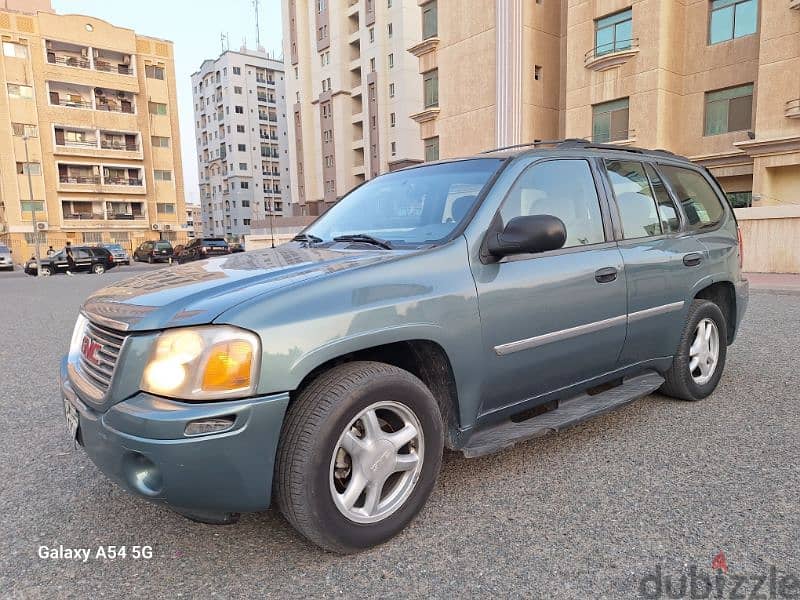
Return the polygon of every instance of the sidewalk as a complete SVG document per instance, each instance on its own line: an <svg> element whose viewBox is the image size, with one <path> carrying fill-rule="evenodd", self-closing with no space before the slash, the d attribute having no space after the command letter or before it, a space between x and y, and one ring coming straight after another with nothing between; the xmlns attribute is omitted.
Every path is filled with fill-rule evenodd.
<svg viewBox="0 0 800 600"><path fill-rule="evenodd" d="M800 293L800 274L784 274L762 273L745 273L744 276L749 280L751 290L787 291Z"/></svg>

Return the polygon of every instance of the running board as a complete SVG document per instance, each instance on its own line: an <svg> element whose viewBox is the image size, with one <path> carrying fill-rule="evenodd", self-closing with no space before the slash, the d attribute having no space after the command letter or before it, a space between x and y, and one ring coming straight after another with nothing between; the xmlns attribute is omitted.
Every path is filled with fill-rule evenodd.
<svg viewBox="0 0 800 600"><path fill-rule="evenodd" d="M462 451L466 457L471 458L485 455L509 448L519 442L557 432L596 416L603 414L630 403L657 390L664 383L664 378L653 370L643 374L627 379L620 385L595 395L583 394L560 402L558 408L521 422L505 421L476 432L468 441Z"/></svg>

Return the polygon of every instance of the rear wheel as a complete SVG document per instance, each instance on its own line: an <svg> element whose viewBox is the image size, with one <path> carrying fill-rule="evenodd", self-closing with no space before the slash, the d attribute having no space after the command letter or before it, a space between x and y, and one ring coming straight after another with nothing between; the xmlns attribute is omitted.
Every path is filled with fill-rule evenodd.
<svg viewBox="0 0 800 600"><path fill-rule="evenodd" d="M106 269L104 265L97 263L99 264L94 264L91 269L94 274L100 275L104 273L105 273Z"/></svg>
<svg viewBox="0 0 800 600"><path fill-rule="evenodd" d="M53 271L52 270L49 266L41 266L40 269L40 275L44 277L46 277L52 275Z"/></svg>
<svg viewBox="0 0 800 600"><path fill-rule="evenodd" d="M692 302L672 366L665 375L665 381L660 390L664 394L680 399L694 401L703 399L714 391L722 375L725 364L727 348L727 323L719 307L711 301L697 299Z"/></svg>
<svg viewBox="0 0 800 600"><path fill-rule="evenodd" d="M278 506L287 519L300 533L319 546L340 553L355 552L384 542L400 532L419 512L433 488L441 463L443 444L442 423L438 405L427 387L415 376L394 366L372 362L355 362L339 366L323 374L301 393L289 408L283 427L276 463L275 486Z"/></svg>

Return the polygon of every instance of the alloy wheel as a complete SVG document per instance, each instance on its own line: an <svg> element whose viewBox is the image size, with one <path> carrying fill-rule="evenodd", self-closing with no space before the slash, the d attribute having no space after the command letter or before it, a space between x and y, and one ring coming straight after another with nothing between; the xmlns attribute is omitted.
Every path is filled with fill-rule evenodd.
<svg viewBox="0 0 800 600"><path fill-rule="evenodd" d="M720 344L718 328L713 320L709 318L704 318L696 326L694 338L689 350L690 359L689 364L689 370L694 382L700 385L706 384L714 375L719 359Z"/></svg>

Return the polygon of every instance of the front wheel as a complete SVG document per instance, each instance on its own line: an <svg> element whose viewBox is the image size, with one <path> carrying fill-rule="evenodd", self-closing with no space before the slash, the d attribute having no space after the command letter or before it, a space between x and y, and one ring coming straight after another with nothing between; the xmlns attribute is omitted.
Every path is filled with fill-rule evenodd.
<svg viewBox="0 0 800 600"><path fill-rule="evenodd" d="M680 399L694 401L703 399L712 393L717 386L724 370L727 348L727 323L720 309L715 303L706 300L698 299L692 302L672 366L665 375L665 381L660 390L663 394Z"/></svg>
<svg viewBox="0 0 800 600"><path fill-rule="evenodd" d="M105 273L106 269L104 265L100 264L96 264L92 266L92 272L97 275L101 275L101 274Z"/></svg>
<svg viewBox="0 0 800 600"><path fill-rule="evenodd" d="M53 272L51 268L47 266L42 266L40 269L40 275L44 277L48 277L48 276L52 275Z"/></svg>
<svg viewBox="0 0 800 600"><path fill-rule="evenodd" d="M307 387L289 407L283 426L276 462L275 485L278 506L289 522L308 539L325 549L342 553L354 552L383 543L401 531L419 512L433 489L441 464L443 445L442 421L438 405L428 388L411 373L387 364L372 362L355 362L339 366L325 373Z"/></svg>

